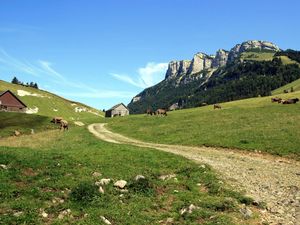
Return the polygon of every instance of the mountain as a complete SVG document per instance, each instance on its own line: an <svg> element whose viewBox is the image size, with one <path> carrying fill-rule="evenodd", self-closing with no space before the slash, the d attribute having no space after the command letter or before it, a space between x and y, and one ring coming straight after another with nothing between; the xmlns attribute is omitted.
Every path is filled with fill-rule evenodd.
<svg viewBox="0 0 300 225"><path fill-rule="evenodd" d="M102 112L98 110L81 103L71 101L51 93L46 91L24 86L10 83L0 80L0 92L8 90L12 91L19 99L27 105L27 114L31 114L44 116L51 117L57 116L61 116L70 121L75 120L83 120L88 119L92 117L96 117L103 116Z"/></svg>
<svg viewBox="0 0 300 225"><path fill-rule="evenodd" d="M270 42L265 41L251 40L236 45L229 51L220 48L215 55L210 55L200 52L194 55L192 60L171 61L168 66L164 80L155 86L146 89L133 98L128 107L132 113L143 113L148 107L154 110L158 108L167 108L176 102L180 107L186 108L227 101L252 97L270 95L271 91L300 78L299 60L297 51L291 52L281 50L278 46Z"/></svg>

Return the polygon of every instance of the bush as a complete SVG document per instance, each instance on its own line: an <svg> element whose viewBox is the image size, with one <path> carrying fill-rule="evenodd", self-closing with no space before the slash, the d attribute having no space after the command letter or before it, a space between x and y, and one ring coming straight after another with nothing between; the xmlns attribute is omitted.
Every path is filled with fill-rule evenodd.
<svg viewBox="0 0 300 225"><path fill-rule="evenodd" d="M145 194L150 195L154 193L153 188L153 186L147 178L135 180L131 182L129 186L130 190L131 190L137 193Z"/></svg>
<svg viewBox="0 0 300 225"><path fill-rule="evenodd" d="M83 182L85 183L80 183L77 187L73 188L70 195L71 199L71 200L85 204L86 204L92 201L97 197L99 196L99 192L98 191L97 186L94 185L87 182Z"/></svg>

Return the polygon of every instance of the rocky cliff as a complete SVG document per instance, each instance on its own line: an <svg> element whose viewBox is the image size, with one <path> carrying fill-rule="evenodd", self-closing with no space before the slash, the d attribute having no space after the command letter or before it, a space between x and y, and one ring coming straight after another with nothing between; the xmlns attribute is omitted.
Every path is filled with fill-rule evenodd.
<svg viewBox="0 0 300 225"><path fill-rule="evenodd" d="M176 78L180 78L180 81L185 81L186 79L182 75L189 77L193 74L198 74L205 70L209 71L224 66L229 62L233 62L237 58L244 52L249 50L262 51L272 51L276 52L280 50L278 46L270 42L264 41L253 40L251 41L244 42L235 46L229 51L222 49L218 50L215 55L210 55L200 52L194 55L193 59L189 60L171 61L168 66L168 69L165 76L165 79L168 80Z"/></svg>
<svg viewBox="0 0 300 225"><path fill-rule="evenodd" d="M278 46L270 42L264 41L253 40L251 41L247 41L236 45L228 51L220 48L214 55L211 55L201 52L196 53L191 60L170 61L164 80L158 84L145 90L133 98L129 106L134 113L140 112L150 106L154 108L161 107L165 107L165 105L176 103L180 100L190 102L197 97L196 90L206 91L207 87L204 87L208 84L213 86L215 85L211 80L219 82L218 77L224 76L232 66L243 65L240 63L244 62L243 53L246 52L250 52L254 54L271 53L271 58L276 52L281 51ZM163 105L162 102L163 102L162 98L165 99ZM157 99L158 95L160 99Z"/></svg>

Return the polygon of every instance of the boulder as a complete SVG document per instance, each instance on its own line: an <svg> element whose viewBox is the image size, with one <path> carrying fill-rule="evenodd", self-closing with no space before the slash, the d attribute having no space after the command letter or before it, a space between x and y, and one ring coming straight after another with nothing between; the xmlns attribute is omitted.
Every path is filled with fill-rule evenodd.
<svg viewBox="0 0 300 225"><path fill-rule="evenodd" d="M127 181L123 180L119 180L115 182L114 185L116 187L121 188L119 189L124 189L125 185L126 187Z"/></svg>

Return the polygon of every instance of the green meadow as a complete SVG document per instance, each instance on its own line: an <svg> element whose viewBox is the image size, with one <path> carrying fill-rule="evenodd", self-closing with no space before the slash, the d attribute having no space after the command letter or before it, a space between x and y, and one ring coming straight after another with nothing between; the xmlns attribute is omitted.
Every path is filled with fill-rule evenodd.
<svg viewBox="0 0 300 225"><path fill-rule="evenodd" d="M128 117L120 118L108 119L109 127L112 130L130 137L150 142L159 143L173 144L197 146L215 146L227 148L233 148L253 151L257 150L283 156L294 156L299 159L300 155L300 104L286 105L275 103L271 103L271 96L269 97L262 97L236 101L225 103L221 103L222 110L214 110L212 105L208 106L169 112L167 117L163 117L140 115L133 115ZM297 97L300 98L300 91L287 94L276 95L284 99Z"/></svg>
<svg viewBox="0 0 300 225"><path fill-rule="evenodd" d="M196 164L182 157L152 149L107 143L97 139L89 133L85 127L73 127L67 132L61 132L57 130L51 130L25 136L0 138L0 164L6 165L6 168L0 167L0 218L1 224L104 224L100 216L103 216L113 224L158 224L165 223L168 219L173 221L173 224L221 224L225 225L234 224L250 224L254 221L258 220L257 215L246 221L238 210L242 204L249 205L255 211L251 204L252 200L239 193L234 191L221 180L209 166ZM102 178L110 178L113 182L103 186L104 194L99 192L95 182ZM112 183L121 179L128 181L125 192L114 187ZM181 215L180 211L192 204L198 207L191 213L185 213ZM162 175L173 175L177 176L167 180L158 179ZM135 181L136 175L143 175L145 179ZM99 173L94 177L94 171Z"/></svg>

